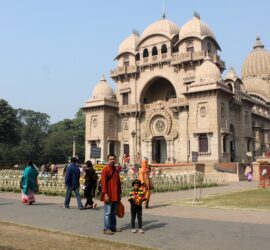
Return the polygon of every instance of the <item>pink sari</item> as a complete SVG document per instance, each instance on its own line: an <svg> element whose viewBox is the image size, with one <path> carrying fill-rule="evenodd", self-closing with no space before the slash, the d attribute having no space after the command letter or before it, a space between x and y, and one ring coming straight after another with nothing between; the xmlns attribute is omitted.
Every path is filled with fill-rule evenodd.
<svg viewBox="0 0 270 250"><path fill-rule="evenodd" d="M35 202L34 191L29 188L27 190L27 194L24 194L22 190L22 203L27 204L25 205L30 205Z"/></svg>

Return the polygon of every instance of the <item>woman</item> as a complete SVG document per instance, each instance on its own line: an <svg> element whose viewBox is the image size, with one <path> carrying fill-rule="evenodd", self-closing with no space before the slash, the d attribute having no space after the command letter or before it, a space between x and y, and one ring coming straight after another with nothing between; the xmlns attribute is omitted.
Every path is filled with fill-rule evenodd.
<svg viewBox="0 0 270 250"><path fill-rule="evenodd" d="M34 191L37 190L37 178L39 173L33 164L32 161L29 161L27 166L24 171L22 178L22 202L27 205L31 205L35 202Z"/></svg>
<svg viewBox="0 0 270 250"><path fill-rule="evenodd" d="M86 197L86 202L84 208L96 208L96 204L94 204L93 197L95 196L95 192L97 185L97 181L98 177L94 168L91 161L87 161L86 164L84 180L85 178L84 186L85 184L84 195L85 199Z"/></svg>
<svg viewBox="0 0 270 250"><path fill-rule="evenodd" d="M149 177L149 174L150 170L148 166L148 162L145 158L143 161L142 159L142 165L140 169L139 168L139 173L138 178L141 182L142 186L142 191L143 189L145 199L146 199L144 207L147 208L149 208L149 204L151 193L150 188L151 190L152 184L152 183Z"/></svg>

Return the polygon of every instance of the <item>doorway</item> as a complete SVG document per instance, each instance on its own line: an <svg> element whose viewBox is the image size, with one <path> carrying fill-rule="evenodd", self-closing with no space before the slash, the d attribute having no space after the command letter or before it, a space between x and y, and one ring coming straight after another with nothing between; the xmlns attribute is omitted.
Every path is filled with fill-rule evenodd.
<svg viewBox="0 0 270 250"><path fill-rule="evenodd" d="M164 137L156 137L153 139L152 146L152 151L153 155L152 156L153 162L158 163L164 163L166 162L167 154L167 148L166 141Z"/></svg>

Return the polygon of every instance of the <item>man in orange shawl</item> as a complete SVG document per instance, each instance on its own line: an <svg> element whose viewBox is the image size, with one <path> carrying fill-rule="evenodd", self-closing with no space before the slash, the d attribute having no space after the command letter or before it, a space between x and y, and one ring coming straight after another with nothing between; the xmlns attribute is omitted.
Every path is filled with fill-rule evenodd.
<svg viewBox="0 0 270 250"><path fill-rule="evenodd" d="M145 198L146 200L144 204L145 209L146 208L149 208L149 204L151 193L150 189L152 185L151 181L149 177L150 170L148 166L148 160L143 158L141 168L139 169L139 173L138 178L141 182L142 183L142 187L141 187L144 193Z"/></svg>

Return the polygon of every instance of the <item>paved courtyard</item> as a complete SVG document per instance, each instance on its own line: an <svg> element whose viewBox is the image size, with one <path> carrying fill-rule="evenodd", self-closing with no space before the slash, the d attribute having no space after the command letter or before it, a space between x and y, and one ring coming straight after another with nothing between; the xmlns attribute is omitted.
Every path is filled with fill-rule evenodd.
<svg viewBox="0 0 270 250"><path fill-rule="evenodd" d="M152 208L148 210L143 210L143 218L145 234L132 234L130 230L130 217L128 204L126 198L123 199L127 211L124 218L118 220L118 224L124 231L111 236L104 235L102 232L103 220L103 211L101 202L97 210L78 210L75 205L75 198L72 199L71 209L62 209L63 197L36 196L37 202L34 206L28 206L22 205L20 201L20 194L12 193L0 193L0 220L42 228L100 238L115 241L128 243L162 249L221 249L243 249L247 250L260 249L268 249L270 242L269 238L270 226L270 212L262 211L254 211L230 209L217 209L179 206L172 202L193 198L193 190L179 192L152 194ZM239 182L220 187L202 189L202 197L219 193L256 188L258 183Z"/></svg>

